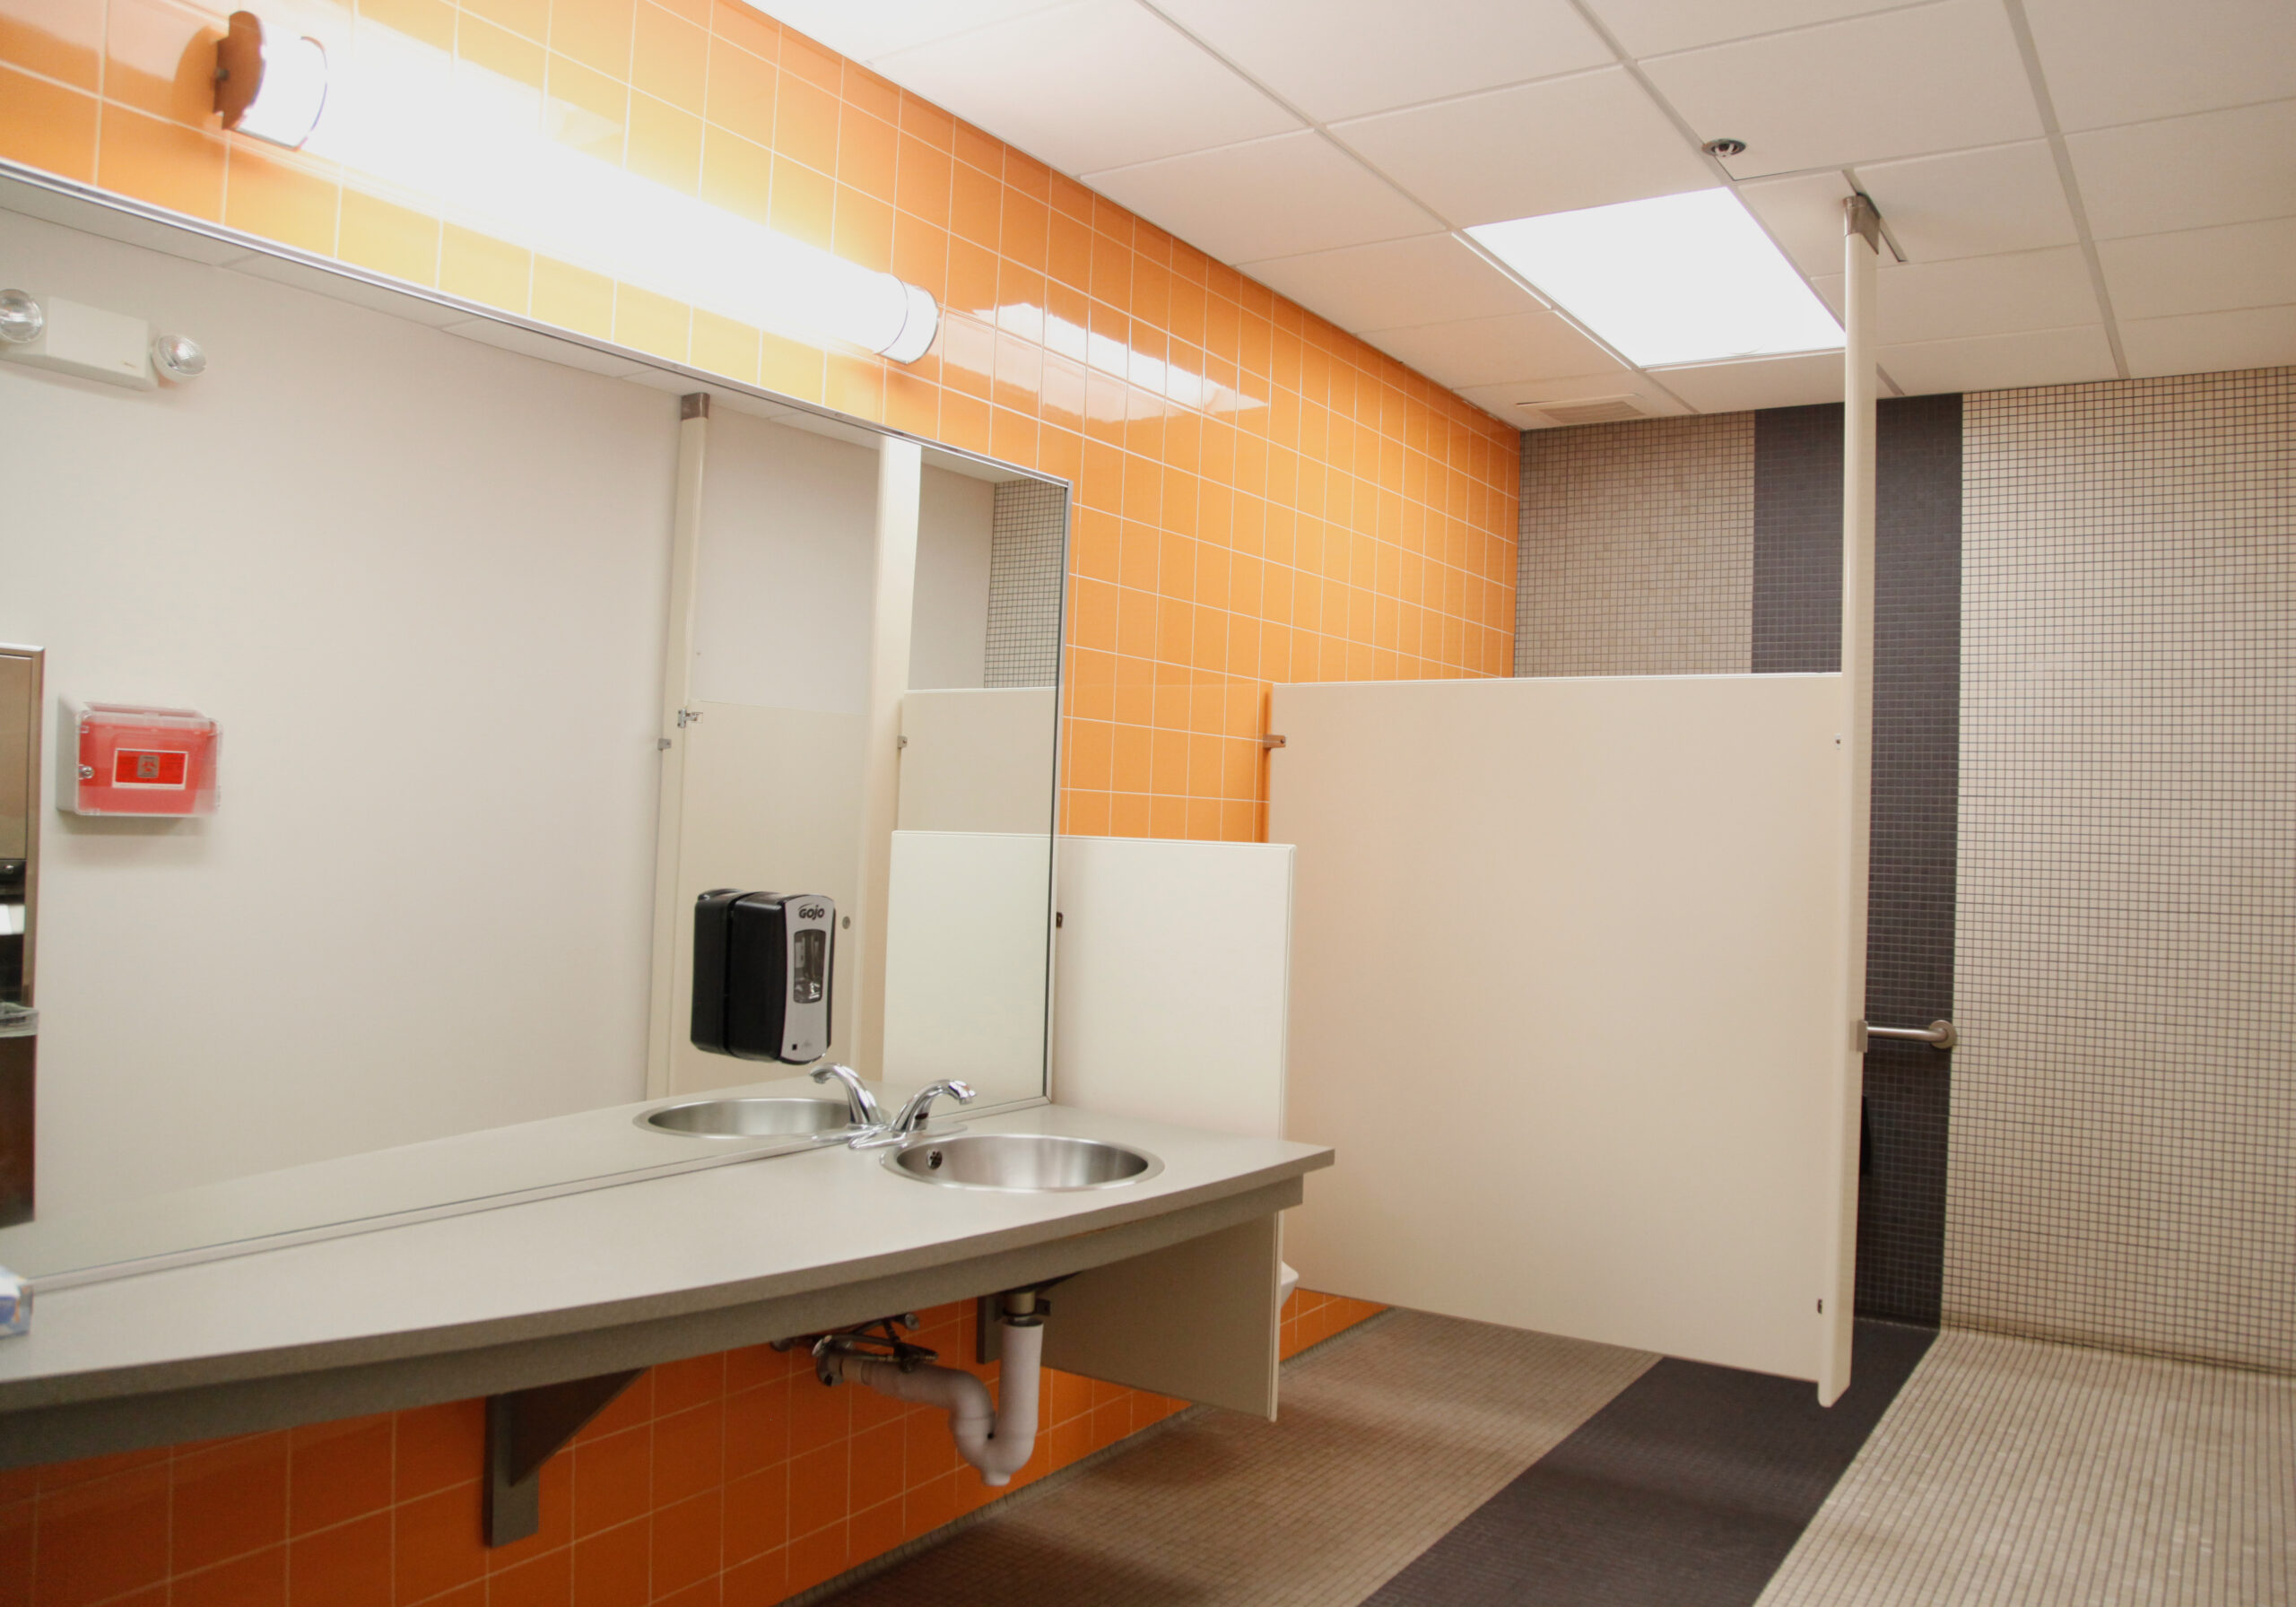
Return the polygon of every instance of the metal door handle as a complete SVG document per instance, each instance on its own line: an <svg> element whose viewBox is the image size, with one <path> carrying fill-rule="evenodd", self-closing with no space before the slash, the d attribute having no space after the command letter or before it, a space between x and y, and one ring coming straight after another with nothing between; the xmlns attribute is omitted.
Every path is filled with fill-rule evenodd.
<svg viewBox="0 0 2296 1607"><path fill-rule="evenodd" d="M10 1003L0 1003L0 1038L32 1037L37 1036L39 1015L38 1009Z"/></svg>
<svg viewBox="0 0 2296 1607"><path fill-rule="evenodd" d="M1926 1028L1883 1028L1861 1023L1862 1036L1868 1040L1878 1038L1920 1042L1942 1051L1957 1047L1958 1033L1951 1021L1933 1021Z"/></svg>

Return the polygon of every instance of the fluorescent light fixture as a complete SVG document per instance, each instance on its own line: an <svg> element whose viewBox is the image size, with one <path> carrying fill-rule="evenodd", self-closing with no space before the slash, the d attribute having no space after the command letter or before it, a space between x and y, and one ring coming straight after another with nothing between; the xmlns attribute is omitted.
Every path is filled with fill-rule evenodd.
<svg viewBox="0 0 2296 1607"><path fill-rule="evenodd" d="M595 157L548 131L582 135L587 112L390 30L363 23L337 56L337 92L309 152L343 164L351 186L439 207L447 220L567 264L810 344L857 347L900 363L914 362L929 350L939 327L939 307L928 291Z"/></svg>
<svg viewBox="0 0 2296 1607"><path fill-rule="evenodd" d="M1729 189L1717 188L1470 228L1466 232L1637 366L1649 368L1839 349L1844 336L1837 321Z"/></svg>
<svg viewBox="0 0 2296 1607"><path fill-rule="evenodd" d="M277 26L267 35L260 16L244 10L230 15L228 32L218 43L214 85L215 108L225 128L291 149L301 147L315 129L327 98L327 54L318 40Z"/></svg>
<svg viewBox="0 0 2296 1607"><path fill-rule="evenodd" d="M1174 408L1228 416L1264 406L1265 403L1165 360L1154 358L1108 334L1095 333L1033 304L1013 303L974 311L983 321L1122 384L1123 389L1111 395L1100 387L1089 387L1084 404L1088 417L1118 426L1142 415L1138 402L1170 403Z"/></svg>

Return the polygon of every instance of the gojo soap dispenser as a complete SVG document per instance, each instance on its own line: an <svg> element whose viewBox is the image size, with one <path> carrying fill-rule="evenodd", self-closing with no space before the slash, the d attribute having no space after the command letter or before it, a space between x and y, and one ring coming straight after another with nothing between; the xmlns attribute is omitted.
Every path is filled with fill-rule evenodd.
<svg viewBox="0 0 2296 1607"><path fill-rule="evenodd" d="M742 1058L807 1064L824 1055L830 1045L836 906L827 896L718 889L700 894L696 908L691 1039L697 1048Z"/></svg>

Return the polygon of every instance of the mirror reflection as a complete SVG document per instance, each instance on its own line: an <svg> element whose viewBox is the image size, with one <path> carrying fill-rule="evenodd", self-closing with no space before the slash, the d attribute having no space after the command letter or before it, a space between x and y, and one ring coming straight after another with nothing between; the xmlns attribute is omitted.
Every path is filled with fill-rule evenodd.
<svg viewBox="0 0 2296 1607"><path fill-rule="evenodd" d="M648 1109L717 1090L842 1102L805 1078L815 1063L851 1065L890 1108L925 1082L963 1078L987 1108L1045 1093L1059 635L1066 488L717 387L703 400L693 381L429 303L357 305L274 278L286 268L206 239L160 251L51 222L0 213L0 279L196 338L210 360L197 379L141 389L0 361L0 418L18 467L0 543L0 638L45 649L45 753L19 739L37 803L0 821L0 870L40 854L37 1130L0 1099L0 1141L35 1156L32 1223L0 1230L0 1263L33 1274L688 1163L691 1157L824 1142L814 1118L646 1124ZM790 997L816 991L819 1020L769 1055L696 1046L696 910L711 892L787 899ZM217 809L207 816L73 812L81 708L108 701L212 718Z"/></svg>

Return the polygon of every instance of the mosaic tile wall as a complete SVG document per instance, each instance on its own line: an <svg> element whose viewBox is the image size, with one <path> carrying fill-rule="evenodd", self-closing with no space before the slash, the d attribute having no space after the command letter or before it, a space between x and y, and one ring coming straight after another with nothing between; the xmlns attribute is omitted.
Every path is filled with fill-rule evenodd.
<svg viewBox="0 0 2296 1607"><path fill-rule="evenodd" d="M1839 405L1768 409L1752 415L1755 495L1751 667L1757 673L1829 673L1839 669L1841 571L1842 437ZM1877 420L1877 621L1879 615L1879 428Z"/></svg>
<svg viewBox="0 0 2296 1607"><path fill-rule="evenodd" d="M2279 369L1979 395L1968 397L1958 986L1966 1047L1956 1055L1944 1311L1950 1324L2274 1369L2296 1370L2296 369Z"/></svg>
<svg viewBox="0 0 2296 1607"><path fill-rule="evenodd" d="M1523 434L1518 565L1514 673L1544 676L1745 673L1753 554L1753 414L1737 413L1529 431Z"/></svg>
<svg viewBox="0 0 2296 1607"><path fill-rule="evenodd" d="M1918 1025L1952 1017L1961 580L1961 404L1958 395L1884 400L1877 413L1874 788L1869 888L1867 1019L1883 1025ZM1857 1309L1861 1316L1935 1325L1940 1314L1952 1056L1919 1045L1877 1039L1866 1056L1861 1152ZM1839 667L1842 447L1839 406L1768 410L1756 414L1752 665L1757 673L1830 672Z"/></svg>
<svg viewBox="0 0 2296 1607"><path fill-rule="evenodd" d="M1057 682L1060 650L1060 607L1063 593L1062 545L1066 527L1067 491L1062 487L1039 481L1020 480L998 482L994 492L985 686L992 687L1049 686Z"/></svg>

